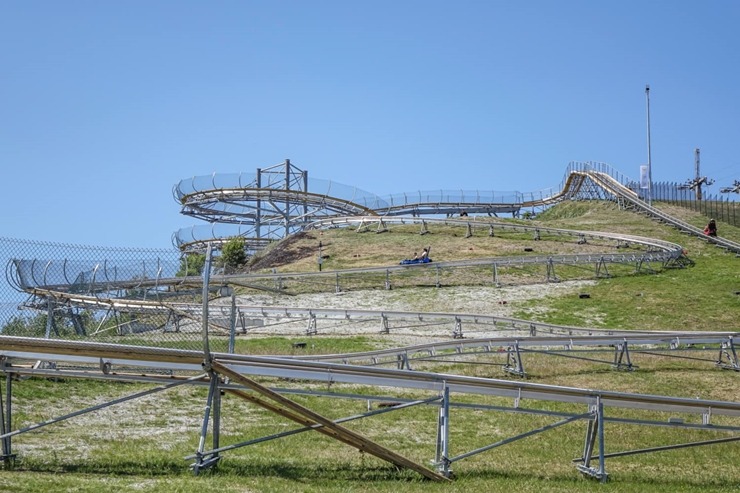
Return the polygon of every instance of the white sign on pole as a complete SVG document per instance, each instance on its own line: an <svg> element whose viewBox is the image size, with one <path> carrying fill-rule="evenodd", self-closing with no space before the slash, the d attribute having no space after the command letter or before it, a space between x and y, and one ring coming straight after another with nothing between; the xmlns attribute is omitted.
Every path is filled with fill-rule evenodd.
<svg viewBox="0 0 740 493"><path fill-rule="evenodd" d="M640 188L643 189L648 189L650 188L649 179L649 173L648 166L646 165L641 165L640 168Z"/></svg>

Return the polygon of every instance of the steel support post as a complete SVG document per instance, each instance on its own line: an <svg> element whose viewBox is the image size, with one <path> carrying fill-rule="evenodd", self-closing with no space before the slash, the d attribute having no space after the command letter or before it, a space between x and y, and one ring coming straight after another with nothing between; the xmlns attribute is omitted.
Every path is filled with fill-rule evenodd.
<svg viewBox="0 0 740 493"><path fill-rule="evenodd" d="M237 311L236 308L236 294L231 287L231 299L230 322L229 345L228 349L228 353L233 354L235 351L235 342L236 320Z"/></svg>
<svg viewBox="0 0 740 493"><path fill-rule="evenodd" d="M335 293L340 293L341 291L340 283L339 278L339 274L337 271L335 281Z"/></svg>
<svg viewBox="0 0 740 493"><path fill-rule="evenodd" d="M51 297L47 297L47 316L45 334L45 338L48 339L51 337L51 333L52 329L59 335L54 325L53 320L53 310L54 304Z"/></svg>
<svg viewBox="0 0 740 493"><path fill-rule="evenodd" d="M436 268L436 287L439 288L441 287L440 274L440 268L439 266L435 266Z"/></svg>
<svg viewBox="0 0 740 493"><path fill-rule="evenodd" d="M603 257L602 256L596 264L595 273L596 278L597 277L610 277L610 275L608 271L607 266Z"/></svg>
<svg viewBox="0 0 740 493"><path fill-rule="evenodd" d="M435 462L436 462L438 472L446 477L450 477L452 473L450 466L449 455L449 387L445 384L439 411Z"/></svg>
<svg viewBox="0 0 740 493"><path fill-rule="evenodd" d="M201 470L213 467L221 458L216 454L204 454L205 447L208 431L208 425L211 418L212 407L214 411L214 427L213 436L214 446L218 441L219 432L216 428L216 423L220 424L220 398L217 404L214 404L216 400L216 394L221 391L218 388L218 382L219 378L218 374L211 370L209 370L210 381L208 395L203 418L199 443L196 455L195 462L189 466L195 475L199 474ZM215 411L218 407L218 413Z"/></svg>
<svg viewBox="0 0 740 493"><path fill-rule="evenodd" d="M316 335L317 333L317 328L316 315L313 313L309 312L309 318L308 325L306 331L306 335Z"/></svg>
<svg viewBox="0 0 740 493"><path fill-rule="evenodd" d="M499 287L502 285L499 281L498 272L498 267L496 263L493 263L492 266L493 282L495 287Z"/></svg>
<svg viewBox="0 0 740 493"><path fill-rule="evenodd" d="M489 228L489 237L493 237L495 236L494 232L494 228L493 225L490 225Z"/></svg>
<svg viewBox="0 0 740 493"><path fill-rule="evenodd" d="M608 476L605 470L604 428L603 404L598 396L596 404L592 405L590 411L593 417L588 422L587 431L584 448L584 453L582 458L583 464L577 466L580 472L596 479L603 483L607 482ZM598 443L598 455L599 463L598 468L591 467L591 460L593 456L594 446Z"/></svg>
<svg viewBox="0 0 740 493"><path fill-rule="evenodd" d="M599 396L597 406L597 418L598 430L597 432L599 444L599 465L597 478L603 483L607 481L607 475L605 469L605 459L604 454L605 454L604 431L604 417L603 404Z"/></svg>
<svg viewBox="0 0 740 493"><path fill-rule="evenodd" d="M215 374L216 386L213 398L213 420L212 443L214 451L220 449L220 432L221 412L222 392L219 388L219 378L218 374ZM218 453L211 455L211 459L217 462L220 458Z"/></svg>
<svg viewBox="0 0 740 493"><path fill-rule="evenodd" d="M427 224L425 220L422 220L421 225L420 235L424 235L429 233L429 231L427 227Z"/></svg>
<svg viewBox="0 0 740 493"><path fill-rule="evenodd" d="M386 271L385 285L385 289L387 290L391 290L392 288L391 282L390 279L390 271L388 268Z"/></svg>
<svg viewBox="0 0 740 493"><path fill-rule="evenodd" d="M552 258L549 258L547 264L547 271L546 278L547 282L559 282L559 279L555 273L554 264Z"/></svg>
<svg viewBox="0 0 740 493"><path fill-rule="evenodd" d="M387 334L389 333L389 325L388 318L385 314L381 314L381 332Z"/></svg>
<svg viewBox="0 0 740 493"><path fill-rule="evenodd" d="M10 432L12 420L11 418L12 414L11 400L12 392L12 375L6 372L5 393L5 403L0 391L0 435L5 435ZM2 439L2 456L0 456L0 461L7 464L14 460L16 456L12 452L12 445L11 436L4 436ZM0 364L5 365L5 361L1 361Z"/></svg>
<svg viewBox="0 0 740 493"><path fill-rule="evenodd" d="M290 227L291 223L290 218L290 210L291 204L286 195L284 216L285 228L285 237L288 237L290 234ZM290 160L286 158L285 163L285 190L288 191L291 189L290 179L291 173L291 167Z"/></svg>
<svg viewBox="0 0 740 493"><path fill-rule="evenodd" d="M303 192L306 193L308 192L308 171L303 170L305 171L301 171L301 175L303 188ZM308 204L305 200L303 206L303 212L302 217L305 218L308 214L309 209L308 208Z"/></svg>
<svg viewBox="0 0 740 493"><path fill-rule="evenodd" d="M593 407L590 409L592 416L587 422L587 426L583 452L581 459L583 463L582 468L590 468L590 460L593 455L593 451L596 438L596 432L595 434L596 424L593 418ZM579 471L581 468L579 466Z"/></svg>
<svg viewBox="0 0 740 493"><path fill-rule="evenodd" d="M208 335L209 309L209 288L212 257L212 244L208 243L207 249L205 263L202 275L203 277L202 300L202 318L201 322L202 326L202 338L204 357L204 362L208 365L211 360ZM204 369L208 370L211 369L207 367Z"/></svg>
<svg viewBox="0 0 740 493"><path fill-rule="evenodd" d="M461 339L464 337L462 327L462 323L460 318L459 317L455 317L455 325L452 336L453 336L453 339Z"/></svg>
<svg viewBox="0 0 740 493"><path fill-rule="evenodd" d="M255 211L254 218L255 224L255 233L257 239L261 238L261 226L262 206L261 199L257 198L255 202ZM257 167L255 181L256 179L256 188L258 189L262 188L262 169Z"/></svg>
<svg viewBox="0 0 740 493"><path fill-rule="evenodd" d="M473 236L472 226L469 222L467 225L467 231L465 237L465 238L469 238Z"/></svg>
<svg viewBox="0 0 740 493"><path fill-rule="evenodd" d="M617 344L615 347L614 360L613 367L617 369L621 369L625 368L630 371L634 369L633 365L632 365L629 351L627 339L625 338L623 343Z"/></svg>
<svg viewBox="0 0 740 493"><path fill-rule="evenodd" d="M524 377L526 376L526 374L523 367L520 350L518 343L518 341L515 341L514 345L507 348L507 361L503 368L506 372Z"/></svg>
<svg viewBox="0 0 740 493"><path fill-rule="evenodd" d="M723 368L737 370L735 371L740 371L740 364L732 335L730 336L726 342L722 342L720 348L717 365ZM727 363L723 362L723 358L726 358Z"/></svg>

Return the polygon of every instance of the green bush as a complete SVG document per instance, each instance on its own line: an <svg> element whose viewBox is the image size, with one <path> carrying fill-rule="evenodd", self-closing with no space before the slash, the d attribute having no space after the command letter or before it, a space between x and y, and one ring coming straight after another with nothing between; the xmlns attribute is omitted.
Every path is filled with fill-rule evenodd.
<svg viewBox="0 0 740 493"><path fill-rule="evenodd" d="M245 240L243 237L234 237L227 242L222 248L221 257L225 268L232 271L242 267L246 264L247 260Z"/></svg>

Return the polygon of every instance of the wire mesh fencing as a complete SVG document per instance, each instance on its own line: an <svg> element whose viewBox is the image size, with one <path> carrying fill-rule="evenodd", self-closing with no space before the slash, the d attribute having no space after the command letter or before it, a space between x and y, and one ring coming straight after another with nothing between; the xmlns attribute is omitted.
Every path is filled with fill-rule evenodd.
<svg viewBox="0 0 740 493"><path fill-rule="evenodd" d="M5 266L5 278L0 284L0 335L55 339L65 339L198 350L203 348L202 315L202 277L190 275L187 257L176 250L161 250L97 247L0 238L0 260ZM228 343L228 327L215 317L208 331L214 333L210 348L216 351L226 350Z"/></svg>
<svg viewBox="0 0 740 493"><path fill-rule="evenodd" d="M740 226L740 203L735 200L735 197L729 195L725 196L709 194L703 194L700 199L696 191L676 183L659 182L654 184L654 199L689 209L728 224L735 226Z"/></svg>

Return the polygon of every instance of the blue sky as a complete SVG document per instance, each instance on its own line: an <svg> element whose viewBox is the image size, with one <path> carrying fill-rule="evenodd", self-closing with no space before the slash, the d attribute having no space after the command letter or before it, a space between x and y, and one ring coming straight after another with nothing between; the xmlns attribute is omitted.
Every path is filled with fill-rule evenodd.
<svg viewBox="0 0 740 493"><path fill-rule="evenodd" d="M170 247L173 231L198 223L181 215L171 189L180 179L215 173L251 172L289 159L312 177L330 179L383 195L406 191L445 189L534 191L558 185L569 161L601 161L636 179L647 157L645 84L650 84L653 180L683 182L694 174L694 148L701 148L702 174L717 180L710 193L740 178L740 1L689 1L397 1L78 1L0 0L0 161L2 168L0 236L102 246Z"/></svg>

